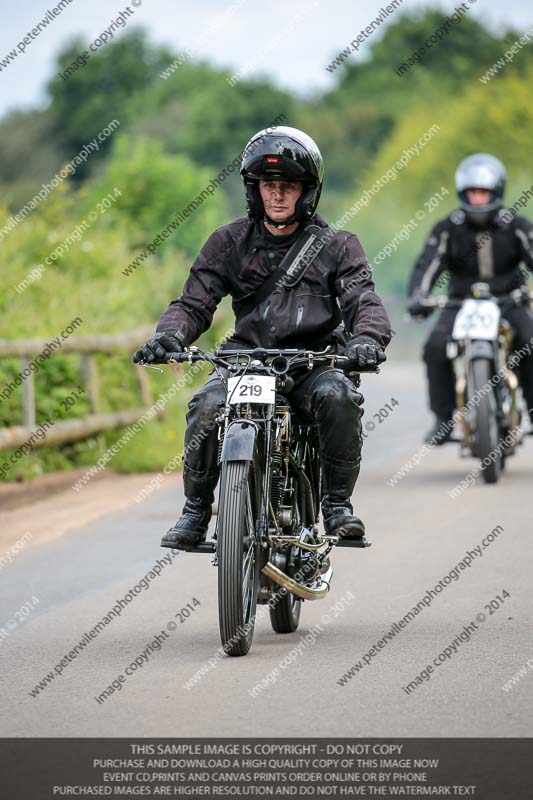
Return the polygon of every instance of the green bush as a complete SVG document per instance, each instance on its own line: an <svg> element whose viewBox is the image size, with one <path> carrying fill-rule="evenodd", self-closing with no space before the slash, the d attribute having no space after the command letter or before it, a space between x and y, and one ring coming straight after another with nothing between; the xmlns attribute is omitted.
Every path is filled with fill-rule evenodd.
<svg viewBox="0 0 533 800"><path fill-rule="evenodd" d="M190 265L180 248L198 250L221 219L221 198L214 194L183 225L181 236L166 241L153 258L127 277L121 271L139 252L131 238L136 225L146 236L153 237L173 213L205 185L206 171L196 167L186 159L164 155L156 143L122 141L104 173L76 193L64 181L34 212L7 235L2 243L4 258L10 269L0 271L0 339L55 339L76 316L83 320L73 335L119 333L154 324L171 299L179 295ZM85 416L90 411L87 397L83 395L66 411L60 404L82 381L81 356L57 351L35 371L36 413L38 425L53 416L58 420ZM177 397L164 421L153 420L111 465L127 471L165 466L183 431L182 419L186 402L185 395ZM45 471L94 463L104 450L121 436L119 430L82 441L35 449L13 465L6 479L31 476ZM139 390L130 353L119 352L97 356L101 390L101 406L104 413L140 407ZM9 398L0 401L0 425L7 427L22 424L22 387L17 387ZM122 174L122 194L110 208L97 216L75 241L72 235ZM20 359L0 359L0 387L14 380L22 369ZM164 374L148 371L155 400L171 384L173 377L168 369ZM45 270L23 288L21 284L39 264ZM44 259L63 243L64 252L47 265ZM215 341L219 320L205 339L208 345ZM9 218L8 209L0 209L0 228ZM0 460L8 460L13 451L6 450Z"/></svg>

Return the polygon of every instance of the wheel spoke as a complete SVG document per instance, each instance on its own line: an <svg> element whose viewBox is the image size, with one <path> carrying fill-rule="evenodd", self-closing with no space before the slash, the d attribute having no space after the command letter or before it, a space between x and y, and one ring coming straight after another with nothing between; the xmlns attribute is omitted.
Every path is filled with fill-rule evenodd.
<svg viewBox="0 0 533 800"><path fill-rule="evenodd" d="M252 512L250 494L250 490L249 485L247 489L246 504L245 517L247 525L247 535L253 538L255 531L255 526Z"/></svg>
<svg viewBox="0 0 533 800"><path fill-rule="evenodd" d="M243 600L246 593L249 589L249 585L250 571L254 561L253 544L248 550L245 556L243 563Z"/></svg>
<svg viewBox="0 0 533 800"><path fill-rule="evenodd" d="M243 556L242 585L242 596L243 620L246 624L248 620L253 591L253 568L255 564L255 546L252 510L251 512L250 489L248 484L246 495L245 522L246 520L246 538L250 543Z"/></svg>

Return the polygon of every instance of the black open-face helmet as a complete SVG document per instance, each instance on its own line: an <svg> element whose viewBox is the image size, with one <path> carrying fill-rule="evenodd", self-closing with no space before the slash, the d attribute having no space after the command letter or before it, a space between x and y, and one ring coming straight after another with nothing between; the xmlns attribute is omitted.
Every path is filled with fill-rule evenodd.
<svg viewBox="0 0 533 800"><path fill-rule="evenodd" d="M275 227L284 227L294 222L310 219L317 208L322 188L324 171L321 153L314 140L302 131L291 127L277 126L257 132L250 140L243 151L240 173L243 177L248 216L254 219L266 219ZM259 190L260 179L269 180L301 181L304 185L302 193L297 202L293 216L282 223L274 222L266 214Z"/></svg>
<svg viewBox="0 0 533 800"><path fill-rule="evenodd" d="M477 153L468 157L461 162L456 172L455 177L456 188L461 205L468 220L473 224L479 227L487 225L501 207L506 183L506 171L502 162L494 156L484 153ZM488 189L491 193L490 201L482 205L472 205L468 200L467 189Z"/></svg>

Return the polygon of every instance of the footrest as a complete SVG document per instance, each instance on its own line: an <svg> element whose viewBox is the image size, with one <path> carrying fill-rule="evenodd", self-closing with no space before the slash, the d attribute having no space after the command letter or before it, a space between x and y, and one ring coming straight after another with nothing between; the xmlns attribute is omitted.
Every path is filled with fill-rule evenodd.
<svg viewBox="0 0 533 800"><path fill-rule="evenodd" d="M215 543L214 539L209 541L203 542L195 547L188 550L185 552L198 553L206 553L213 554L215 551Z"/></svg>
<svg viewBox="0 0 533 800"><path fill-rule="evenodd" d="M344 539L340 538L336 546L337 547L364 548L369 547L373 544L364 537L357 539Z"/></svg>

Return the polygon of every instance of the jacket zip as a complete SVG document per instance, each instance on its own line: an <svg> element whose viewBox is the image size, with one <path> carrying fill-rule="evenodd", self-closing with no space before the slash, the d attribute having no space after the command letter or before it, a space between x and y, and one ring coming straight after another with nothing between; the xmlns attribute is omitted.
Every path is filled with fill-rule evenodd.
<svg viewBox="0 0 533 800"><path fill-rule="evenodd" d="M300 326L303 315L304 306L303 305L299 305L297 310L296 327L297 328Z"/></svg>

